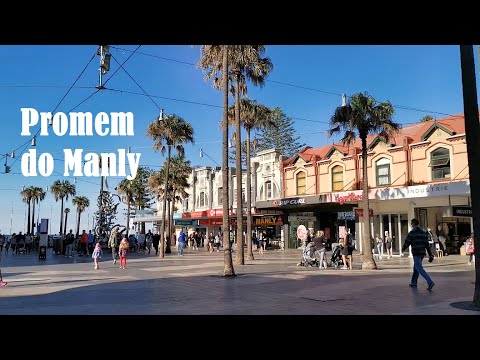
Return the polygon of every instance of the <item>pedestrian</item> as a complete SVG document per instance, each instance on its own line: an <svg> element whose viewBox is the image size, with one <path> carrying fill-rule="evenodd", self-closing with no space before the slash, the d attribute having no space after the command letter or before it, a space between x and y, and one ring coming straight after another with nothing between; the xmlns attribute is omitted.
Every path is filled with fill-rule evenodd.
<svg viewBox="0 0 480 360"><path fill-rule="evenodd" d="M89 253L93 253L95 245L95 237L91 230L89 230L88 237L88 251Z"/></svg>
<svg viewBox="0 0 480 360"><path fill-rule="evenodd" d="M0 233L0 255L3 251L3 249L5 242L5 237L4 235Z"/></svg>
<svg viewBox="0 0 480 360"><path fill-rule="evenodd" d="M0 287L6 286L7 284L7 282L5 282L4 283L2 274L1 269L0 267L0 269ZM0 250L0 261L1 259L2 254Z"/></svg>
<svg viewBox="0 0 480 360"><path fill-rule="evenodd" d="M125 269L126 268L128 249L129 251L129 245L128 241L125 236L120 243L119 251L118 252L120 260L120 267L121 269Z"/></svg>
<svg viewBox="0 0 480 360"><path fill-rule="evenodd" d="M113 264L116 264L117 250L118 246L117 239L117 235L119 228L120 227L116 226L112 229L112 231L109 238L108 246L111 250L113 262Z"/></svg>
<svg viewBox="0 0 480 360"><path fill-rule="evenodd" d="M472 265L472 262L475 261L474 252L474 233L471 233L471 236L467 239L466 244L466 254L470 256L469 257L468 265Z"/></svg>
<svg viewBox="0 0 480 360"><path fill-rule="evenodd" d="M95 244L95 248L92 253L92 257L94 260L94 267L95 269L99 269L99 265L100 259L101 259L103 254L100 243Z"/></svg>
<svg viewBox="0 0 480 360"><path fill-rule="evenodd" d="M431 291L435 284L423 267L422 262L427 251L430 264L434 258L430 246L427 233L419 228L419 220L414 217L411 221L412 230L408 234L402 248L402 252L406 250L410 245L413 258L414 264L412 277L409 286L413 288L417 288L417 284L419 273L427 281L427 290Z"/></svg>
<svg viewBox="0 0 480 360"><path fill-rule="evenodd" d="M319 269L323 269L321 268L327 269L327 263L325 259L325 253L326 249L325 246L326 240L324 236L324 231L320 230L317 233L315 238L313 238L313 241L315 245L316 251L319 256Z"/></svg>
<svg viewBox="0 0 480 360"><path fill-rule="evenodd" d="M177 243L178 249L178 254L179 256L183 256L183 252L185 245L186 241L185 234L181 229L178 239L178 245Z"/></svg>

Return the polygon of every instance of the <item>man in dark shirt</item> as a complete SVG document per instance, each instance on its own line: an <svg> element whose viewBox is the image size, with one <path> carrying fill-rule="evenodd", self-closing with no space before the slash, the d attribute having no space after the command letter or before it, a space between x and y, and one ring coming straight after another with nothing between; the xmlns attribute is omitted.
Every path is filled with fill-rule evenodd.
<svg viewBox="0 0 480 360"><path fill-rule="evenodd" d="M435 284L427 273L423 268L422 261L425 256L426 252L428 252L429 258L429 262L432 262L434 258L429 245L427 233L420 229L418 219L413 218L411 221L412 230L408 234L402 249L404 252L410 245L414 262L413 272L410 284L410 287L415 288L417 287L417 282L419 274L423 276L428 285L427 290L431 291Z"/></svg>

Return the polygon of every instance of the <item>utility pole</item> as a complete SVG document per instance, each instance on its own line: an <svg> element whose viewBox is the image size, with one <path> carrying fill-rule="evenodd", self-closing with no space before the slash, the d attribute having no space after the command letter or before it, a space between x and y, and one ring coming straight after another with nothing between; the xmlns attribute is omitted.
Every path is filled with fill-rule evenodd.
<svg viewBox="0 0 480 360"><path fill-rule="evenodd" d="M478 165L480 162L480 149L478 146L478 137L480 133L479 112L477 94L474 53L473 50L473 45L460 45L461 68L465 123L465 129L467 150L469 171L472 214L473 219L475 256L478 259L475 262L475 285L473 301L473 306L480 307L480 264L478 260L480 252L480 187L473 185L479 183L480 179L480 169Z"/></svg>

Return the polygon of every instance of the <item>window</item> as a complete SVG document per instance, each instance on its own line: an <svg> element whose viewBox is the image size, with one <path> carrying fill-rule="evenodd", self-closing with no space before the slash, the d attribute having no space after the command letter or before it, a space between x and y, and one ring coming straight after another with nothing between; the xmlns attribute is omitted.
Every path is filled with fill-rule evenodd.
<svg viewBox="0 0 480 360"><path fill-rule="evenodd" d="M382 158L376 162L376 172L377 186L386 186L391 184L390 167L390 162L387 158Z"/></svg>
<svg viewBox="0 0 480 360"><path fill-rule="evenodd" d="M430 165L432 173L432 180L441 180L446 178L450 178L450 159L449 150L445 148L439 148L431 152L431 160Z"/></svg>
<svg viewBox="0 0 480 360"><path fill-rule="evenodd" d="M304 172L299 172L296 177L297 195L301 195L305 194L306 188L306 173Z"/></svg>
<svg viewBox="0 0 480 360"><path fill-rule="evenodd" d="M246 203L245 189L242 188L242 203Z"/></svg>
<svg viewBox="0 0 480 360"><path fill-rule="evenodd" d="M217 197L218 201L218 205L222 205L223 201L223 189L224 188L220 187L218 189L218 195Z"/></svg>
<svg viewBox="0 0 480 360"><path fill-rule="evenodd" d="M342 191L344 186L343 183L343 168L339 165L338 165L332 168L332 191Z"/></svg>
<svg viewBox="0 0 480 360"><path fill-rule="evenodd" d="M265 181L266 197L267 200L272 199L272 183L271 181L267 181L266 183Z"/></svg>
<svg viewBox="0 0 480 360"><path fill-rule="evenodd" d="M205 192L200 192L200 202L199 207L204 207L206 206L205 201Z"/></svg>

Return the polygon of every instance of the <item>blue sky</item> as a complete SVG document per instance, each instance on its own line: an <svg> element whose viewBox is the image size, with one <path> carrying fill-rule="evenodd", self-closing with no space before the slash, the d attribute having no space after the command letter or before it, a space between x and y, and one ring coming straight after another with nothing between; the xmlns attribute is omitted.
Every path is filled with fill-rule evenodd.
<svg viewBox="0 0 480 360"><path fill-rule="evenodd" d="M366 91L379 101L390 100L396 107L395 122L410 124L429 114L438 117L463 112L459 46L379 46L350 46L276 45L267 47L266 55L270 57L274 67L264 88L249 87L249 97L269 106L282 108L288 116L294 118L295 127L303 142L313 147L333 142L325 136L330 116L341 103L341 93L349 95ZM221 133L218 126L222 115L222 95L205 81L202 71L193 65L199 61L200 47L144 45L125 63L125 69L148 94L163 97L153 99L167 113L175 113L191 123L195 132L196 145L186 146L186 155L193 165L205 165L212 166L221 164ZM24 177L21 173L20 158L7 160L12 167L10 175L3 173L4 158L0 168L0 232L8 234L12 223L12 232L24 231L25 206L19 194L23 186L49 186L57 179L63 180L63 148L80 148L88 152L114 151L131 147L133 151L141 153L140 165L147 165L154 169L159 169L165 158L152 150L152 142L146 135L147 126L159 113L158 107L147 97L126 92L144 93L121 68L106 85L109 89L96 94L74 110L91 113L126 111L134 112L135 137L58 137L53 134L38 139L36 151L51 153L55 160L55 172L49 177ZM96 51L97 46L9 46L1 45L0 50L0 103L1 109L0 154L9 153L30 138L21 136L21 107L29 107L45 112L53 111L82 70ZM68 112L93 92L98 83L98 59L96 55L74 87L61 103L57 111ZM83 177L77 179L77 194L90 197L91 205L82 219L81 229L91 226L99 187L99 178ZM60 206L49 192L40 207L40 218L52 218L52 232L58 233ZM121 64L138 46L126 45L112 45L110 51L113 57L107 79L118 69L117 59ZM69 217L68 228L76 229L73 211ZM112 177L107 180L112 188L123 179ZM207 156L200 158L199 153L201 147ZM405 110L406 107L425 111ZM67 206L74 210L69 200Z"/></svg>

